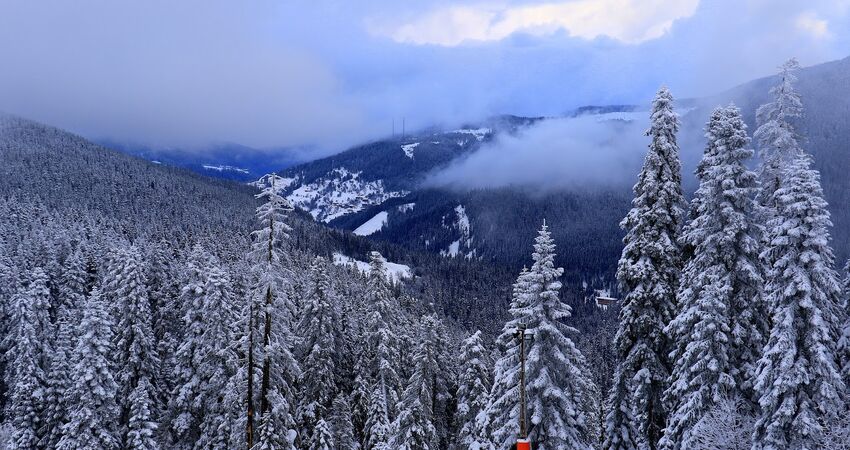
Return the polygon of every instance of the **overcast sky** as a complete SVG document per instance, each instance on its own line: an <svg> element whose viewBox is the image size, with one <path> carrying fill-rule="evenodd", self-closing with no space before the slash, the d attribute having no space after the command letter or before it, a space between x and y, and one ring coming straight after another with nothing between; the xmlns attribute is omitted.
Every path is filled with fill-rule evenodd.
<svg viewBox="0 0 850 450"><path fill-rule="evenodd" d="M773 71L777 65L792 55L807 65L850 56L850 0L552 0L548 1L340 0L225 1L209 0L37 0L0 0L0 110L47 122L91 137L164 146L200 146L216 142L234 142L257 147L312 145L335 149L390 133L392 119L405 117L410 128L442 123L450 124L494 114L555 115L580 105L647 102L662 82L680 97L710 94Z"/></svg>

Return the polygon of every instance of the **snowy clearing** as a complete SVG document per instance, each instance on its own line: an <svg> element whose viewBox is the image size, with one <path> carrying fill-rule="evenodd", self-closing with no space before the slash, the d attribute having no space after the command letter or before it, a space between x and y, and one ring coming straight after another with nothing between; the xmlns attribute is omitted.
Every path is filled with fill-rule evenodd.
<svg viewBox="0 0 850 450"><path fill-rule="evenodd" d="M369 220L361 225L352 232L355 234L361 236L367 236L375 233L381 230L388 222L388 214L385 210L377 214Z"/></svg>
<svg viewBox="0 0 850 450"><path fill-rule="evenodd" d="M417 141L416 143L406 144L401 146L402 151L403 151L408 158L413 159L414 157L414 149L421 144Z"/></svg>
<svg viewBox="0 0 850 450"><path fill-rule="evenodd" d="M385 268L387 272L387 278L391 281L400 281L400 280L412 278L412 272L410 267L406 265L389 262L385 262ZM344 265L356 267L361 273L369 273L370 269L368 262L358 260L342 254L336 251L333 255L333 262L337 265Z"/></svg>

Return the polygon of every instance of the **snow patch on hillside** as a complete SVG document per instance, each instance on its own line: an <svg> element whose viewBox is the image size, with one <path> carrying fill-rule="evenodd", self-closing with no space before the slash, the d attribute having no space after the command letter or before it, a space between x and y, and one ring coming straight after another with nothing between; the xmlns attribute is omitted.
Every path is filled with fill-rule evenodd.
<svg viewBox="0 0 850 450"><path fill-rule="evenodd" d="M402 145L401 148L402 150L408 158L413 159L414 157L414 149L421 144L417 141L416 143L406 144Z"/></svg>
<svg viewBox="0 0 850 450"><path fill-rule="evenodd" d="M459 129L451 131L451 133L462 134L466 134L474 136L479 142L483 140L486 136L492 133L492 128L478 128L476 129Z"/></svg>
<svg viewBox="0 0 850 450"><path fill-rule="evenodd" d="M404 213L408 212L413 210L415 206L415 203L408 203L397 206L397 209L399 212Z"/></svg>
<svg viewBox="0 0 850 450"><path fill-rule="evenodd" d="M311 183L300 185L287 195L287 199L294 205L309 212L316 220L327 223L337 218L360 211L370 206L378 205L389 199L407 195L409 191L387 191L382 180L365 181L361 178L362 172L352 172L343 167L332 169L328 174Z"/></svg>
<svg viewBox="0 0 850 450"><path fill-rule="evenodd" d="M468 259L474 258L476 254L476 250L472 247L473 239L470 220L463 205L459 205L454 209L455 217L451 223L447 223L447 217L443 216L443 227L447 229L453 229L458 231L460 235L459 239L452 242L446 250L441 250L439 255L447 257L454 257L461 255ZM469 250L465 252L461 251L462 249Z"/></svg>
<svg viewBox="0 0 850 450"><path fill-rule="evenodd" d="M203 164L202 167L207 170L212 170L220 172L236 172L246 174L251 173L246 169L236 167L227 165L221 165Z"/></svg>
<svg viewBox="0 0 850 450"><path fill-rule="evenodd" d="M375 233L381 230L388 222L388 214L385 210L377 214L369 220L354 230L353 233L360 236L367 236Z"/></svg>
<svg viewBox="0 0 850 450"><path fill-rule="evenodd" d="M298 181L298 177L297 176L289 178L283 177L278 176L275 188L277 192L281 193ZM268 174L263 176L257 180L248 184L253 186L259 189L262 189L271 185L271 176L275 174Z"/></svg>
<svg viewBox="0 0 850 450"><path fill-rule="evenodd" d="M386 273L388 280L395 282L407 279L412 278L412 271L410 267L406 265L390 262L386 262L385 265ZM333 255L333 262L337 265L343 265L357 268L360 272L368 274L370 271L370 267L368 262L358 260L342 254L336 251Z"/></svg>

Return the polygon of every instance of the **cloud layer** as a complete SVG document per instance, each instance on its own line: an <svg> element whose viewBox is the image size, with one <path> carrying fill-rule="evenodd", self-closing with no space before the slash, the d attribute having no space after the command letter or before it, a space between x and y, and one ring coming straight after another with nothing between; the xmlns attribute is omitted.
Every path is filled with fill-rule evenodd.
<svg viewBox="0 0 850 450"><path fill-rule="evenodd" d="M90 137L171 147L201 146L218 142L233 142L256 147L309 146L324 154L391 133L392 122L405 118L409 129L471 121L493 114L558 115L584 104L647 103L659 85L666 83L679 98L715 93L750 79L772 73L777 65L794 54L806 65L847 56L850 45L850 0L714 0L697 3L693 0L373 0L311 0L231 2L223 0L144 1L117 0L41 1L0 0L0 109L76 131ZM420 45L431 42L457 45Z"/></svg>
<svg viewBox="0 0 850 450"><path fill-rule="evenodd" d="M634 44L661 37L669 31L674 21L694 14L700 0L573 0L559 2L516 6L502 5L495 7L491 5L457 6L443 7L427 13L411 22L396 26L387 26L377 32L386 34L396 41L406 43L454 46L470 41L499 41L519 32L538 36L549 35L562 30L572 36L590 40L603 36L627 43Z"/></svg>

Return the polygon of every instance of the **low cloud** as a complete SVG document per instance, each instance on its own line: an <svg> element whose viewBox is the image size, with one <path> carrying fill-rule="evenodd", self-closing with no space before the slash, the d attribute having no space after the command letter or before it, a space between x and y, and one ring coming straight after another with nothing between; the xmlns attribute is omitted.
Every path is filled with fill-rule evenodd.
<svg viewBox="0 0 850 450"><path fill-rule="evenodd" d="M503 134L473 153L454 162L448 167L433 174L424 181L426 186L465 190L511 186L528 188L533 191L600 189L629 190L636 181L647 151L649 138L644 134L649 125L648 111L630 113L617 113L598 116L582 116L574 118L547 119L514 135ZM704 139L700 117L684 118L678 136L685 183L690 187L695 181L692 172L702 154ZM679 113L686 115L694 113L687 108Z"/></svg>
<svg viewBox="0 0 850 450"><path fill-rule="evenodd" d="M601 120L592 116L584 117L546 120L515 135L500 135L491 143L430 177L425 184L460 189L470 189L515 186L543 189L567 189L609 187L624 187L633 184L640 167L648 141L644 134L648 120L621 121Z"/></svg>

